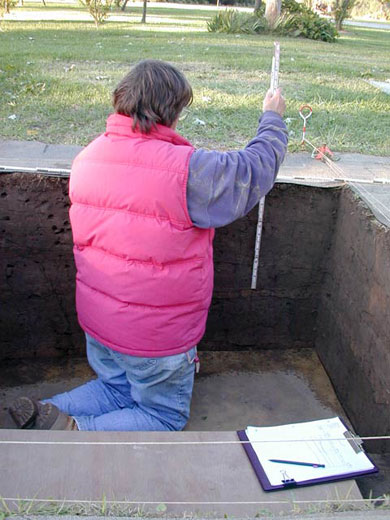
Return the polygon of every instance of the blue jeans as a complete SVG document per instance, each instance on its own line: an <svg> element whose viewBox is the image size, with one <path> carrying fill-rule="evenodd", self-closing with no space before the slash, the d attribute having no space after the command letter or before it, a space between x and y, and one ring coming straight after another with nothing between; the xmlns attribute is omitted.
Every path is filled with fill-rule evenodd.
<svg viewBox="0 0 390 520"><path fill-rule="evenodd" d="M196 351L196 346L186 353L170 356L154 358L135 357L123 354L106 347L86 334L88 361L98 378L67 392L58 395L44 401L52 403L65 413L74 417L79 430L98 431L145 431L182 430L188 420L194 379Z"/></svg>

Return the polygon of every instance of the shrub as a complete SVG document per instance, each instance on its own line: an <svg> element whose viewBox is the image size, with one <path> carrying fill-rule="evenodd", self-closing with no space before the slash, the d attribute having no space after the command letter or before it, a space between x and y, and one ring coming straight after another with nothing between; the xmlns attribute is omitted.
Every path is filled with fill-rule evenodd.
<svg viewBox="0 0 390 520"><path fill-rule="evenodd" d="M294 0L282 0L282 13L275 25L271 29L264 16L264 9L257 11L252 14L240 13L236 10L227 10L218 13L208 22L207 27L210 32L239 33L253 34L273 32L277 34L296 37L301 37L328 42L334 42L338 35L337 31L332 23L326 19L322 18L308 8Z"/></svg>
<svg viewBox="0 0 390 520"><path fill-rule="evenodd" d="M332 14L335 19L337 29L340 30L342 29L342 25L344 20L349 17L355 2L355 0L334 0L332 4Z"/></svg>
<svg viewBox="0 0 390 520"><path fill-rule="evenodd" d="M95 22L96 27L103 23L107 17L110 10L114 1L115 0L79 0L82 5L86 7L93 18Z"/></svg>
<svg viewBox="0 0 390 520"><path fill-rule="evenodd" d="M338 33L334 25L329 20L322 18L315 13L309 10L303 12L288 13L288 11L284 11L276 23L275 28L276 32L283 35L297 37L302 37L314 40L319 40L327 42L333 42L337 39Z"/></svg>
<svg viewBox="0 0 390 520"><path fill-rule="evenodd" d="M307 9L303 4L299 3L295 0L282 0L281 10L283 12L287 11L289 15L290 14L298 13L302 13Z"/></svg>
<svg viewBox="0 0 390 520"><path fill-rule="evenodd" d="M236 10L230 9L217 13L207 24L208 32L236 33L253 34L264 32L266 24L265 19L254 14L245 13L241 13Z"/></svg>

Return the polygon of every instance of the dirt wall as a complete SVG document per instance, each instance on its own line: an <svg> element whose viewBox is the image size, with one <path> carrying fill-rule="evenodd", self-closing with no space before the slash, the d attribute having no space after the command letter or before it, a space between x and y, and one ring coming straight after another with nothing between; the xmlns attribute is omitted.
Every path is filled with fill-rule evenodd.
<svg viewBox="0 0 390 520"><path fill-rule="evenodd" d="M257 287L256 291L250 290L258 210L258 206L246 217L226 227L218 230L215 242L215 290L205 336L202 345L209 350L219 349L223 350L257 348L290 348L313 347L316 329L320 291L326 266L326 259L331 244L340 190L315 188L288 184L277 184L266 198Z"/></svg>
<svg viewBox="0 0 390 520"><path fill-rule="evenodd" d="M83 352L83 338L75 317L74 306L74 286L75 272L72 253L72 239L68 215L69 203L67 192L67 179L51 178L29 174L1 174L0 179L0 290L1 294L0 319L0 359L48 356L60 356Z"/></svg>
<svg viewBox="0 0 390 520"><path fill-rule="evenodd" d="M390 366L390 230L379 223L365 205L351 189L345 187L341 193L336 225L322 292L318 323L317 350L337 392L338 396L359 434L373 436L390 435L390 386L389 382ZM378 442L374 443L370 442L368 446L370 450L388 449L388 445Z"/></svg>
<svg viewBox="0 0 390 520"><path fill-rule="evenodd" d="M215 290L205 337L199 348L211 350L261 348L288 348L313 347L320 291L325 268L325 259L331 243L340 191L284 184L276 186L266 199L264 222L257 291L250 290L257 217L257 207L246 217L224 228L217 230L215 242ZM0 179L0 237L0 287L2 298L0 313L0 359L27 357L78 355L84 352L83 336L78 326L74 308L74 270L71 233L68 216L67 180L45 177L32 174L1 174Z"/></svg>

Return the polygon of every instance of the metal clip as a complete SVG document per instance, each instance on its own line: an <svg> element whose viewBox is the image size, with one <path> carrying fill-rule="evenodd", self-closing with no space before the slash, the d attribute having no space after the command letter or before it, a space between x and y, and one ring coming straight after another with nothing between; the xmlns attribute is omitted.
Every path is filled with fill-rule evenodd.
<svg viewBox="0 0 390 520"><path fill-rule="evenodd" d="M347 430L344 434L344 435L350 444L353 449L354 449L355 453L359 453L363 451L364 451L362 447L363 441L355 434L350 431Z"/></svg>
<svg viewBox="0 0 390 520"><path fill-rule="evenodd" d="M295 479L290 477L285 470L281 470L282 478L281 482L283 483L284 487L292 487L296 485L296 483Z"/></svg>

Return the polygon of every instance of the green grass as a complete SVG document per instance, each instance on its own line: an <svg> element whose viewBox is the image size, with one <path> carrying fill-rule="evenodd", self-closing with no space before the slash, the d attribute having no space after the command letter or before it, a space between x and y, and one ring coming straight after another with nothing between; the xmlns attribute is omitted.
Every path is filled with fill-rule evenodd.
<svg viewBox="0 0 390 520"><path fill-rule="evenodd" d="M136 504L132 502L109 500L104 495L101 500L89 501L56 500L50 499L16 499L12 501L6 500L0 497L0 519L4 520L16 517L32 515L37 516L52 516L103 517L117 517L146 519L157 518L164 520L173 519L199 520L205 516L186 512L172 516L172 513L167 512L169 504L162 503L158 504ZM298 501L292 500L290 514L298 519L310 519L313 515L351 512L389 511L389 495L384 495L376 499L371 497L360 502L348 502L349 495L333 500L326 500L322 503L315 502L302 504ZM255 518L263 518L274 517L269 509L260 506ZM227 513L223 517L228 518Z"/></svg>
<svg viewBox="0 0 390 520"><path fill-rule="evenodd" d="M0 86L3 101L0 105L0 138L38 140L50 143L85 144L104 130L105 120L111 109L110 99L112 90L131 65L143 58L157 58L172 62L186 74L194 89L195 97L186 117L177 129L197 146L218 147L222 149L242 147L254 134L263 96L268 87L273 44L272 36L255 36L211 34L206 31L206 21L214 12L193 6L189 9L160 7L148 8L148 25L140 25L141 8L130 4L126 21L107 23L96 31L93 22L21 21L4 21L0 39ZM380 81L390 80L390 31L349 27L336 44L297 39L282 38L281 81L287 102L286 117L290 132L290 151L299 150L302 122L298 114L299 107L306 102L313 107L313 115L308 124L307 138L318 145L325 142L334 150L383 155L390 155L390 97L365 82L370 78ZM39 2L14 11L45 10ZM60 8L76 14L75 6L53 4L53 12ZM206 122L204 126L196 124L197 119ZM13 120L8 117L14 114L18 117Z"/></svg>

